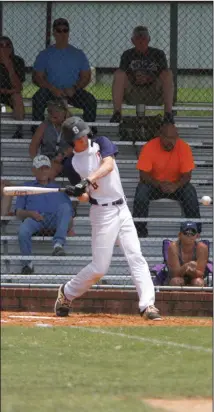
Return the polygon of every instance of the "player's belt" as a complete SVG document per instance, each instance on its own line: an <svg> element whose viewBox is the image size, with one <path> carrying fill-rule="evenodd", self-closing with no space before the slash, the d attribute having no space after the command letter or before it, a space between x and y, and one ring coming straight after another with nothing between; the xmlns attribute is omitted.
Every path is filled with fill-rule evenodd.
<svg viewBox="0 0 214 412"><path fill-rule="evenodd" d="M124 199L121 198L113 202L103 204L99 204L96 199L94 199L90 197L89 201L92 205L107 206L118 205L122 205L124 203Z"/></svg>

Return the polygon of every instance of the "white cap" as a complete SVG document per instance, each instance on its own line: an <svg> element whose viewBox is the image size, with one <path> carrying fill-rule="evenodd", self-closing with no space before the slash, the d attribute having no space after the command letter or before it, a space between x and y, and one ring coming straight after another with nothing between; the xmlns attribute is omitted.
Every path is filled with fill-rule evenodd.
<svg viewBox="0 0 214 412"><path fill-rule="evenodd" d="M33 167L37 169L41 168L42 166L46 166L50 168L51 167L51 163L49 158L47 156L43 155L40 155L36 156L33 160Z"/></svg>

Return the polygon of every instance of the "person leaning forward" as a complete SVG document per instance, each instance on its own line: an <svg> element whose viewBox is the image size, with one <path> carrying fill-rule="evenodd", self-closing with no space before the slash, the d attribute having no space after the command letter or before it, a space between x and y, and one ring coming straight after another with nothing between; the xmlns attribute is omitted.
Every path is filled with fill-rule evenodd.
<svg viewBox="0 0 214 412"><path fill-rule="evenodd" d="M182 206L186 218L200 218L199 204L195 187L190 183L192 171L195 167L192 152L190 147L185 141L178 137L177 131L175 126L171 124L167 124L162 126L161 132L160 136L153 139L145 145L142 149L136 166L140 173L140 181L136 189L133 210L133 216L141 218L148 217L149 207L150 200L156 200L162 198L166 198L179 201ZM147 226L145 222L135 222L139 237L148 237ZM201 223L197 223L198 233L201 233Z"/></svg>
<svg viewBox="0 0 214 412"><path fill-rule="evenodd" d="M94 122L96 119L96 111L97 103L95 97L84 89L89 83L91 79L91 72L88 60L83 51L68 43L69 33L69 24L67 20L63 18L59 18L54 21L53 26L53 35L55 39L55 43L39 53L34 64L33 81L39 86L39 90L33 96L33 108L32 118L36 121L44 120L44 113L47 101L52 100L57 97L65 98L71 104L75 107L83 109L83 117L86 122Z"/></svg>

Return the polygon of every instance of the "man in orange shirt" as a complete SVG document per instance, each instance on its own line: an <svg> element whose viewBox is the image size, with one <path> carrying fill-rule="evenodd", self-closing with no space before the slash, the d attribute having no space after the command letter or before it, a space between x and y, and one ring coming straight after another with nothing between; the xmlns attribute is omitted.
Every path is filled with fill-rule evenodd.
<svg viewBox="0 0 214 412"><path fill-rule="evenodd" d="M190 182L191 178L191 173L194 168L194 162L192 152L190 146L184 141L178 137L176 127L172 124L167 124L162 127L160 137L154 138L142 148L137 164L137 168L140 172L140 181L136 189L133 211L133 217L148 217L149 205L150 200L155 200L161 198L167 198L180 201L186 218L200 218L200 213L196 190ZM148 237L148 232L146 222L136 222L135 224L139 237ZM197 225L199 234L201 231L201 225L199 222Z"/></svg>

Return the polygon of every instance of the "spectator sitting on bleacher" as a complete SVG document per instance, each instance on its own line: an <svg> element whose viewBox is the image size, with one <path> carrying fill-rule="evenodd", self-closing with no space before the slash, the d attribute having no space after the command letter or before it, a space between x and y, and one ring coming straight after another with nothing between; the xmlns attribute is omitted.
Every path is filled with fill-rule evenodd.
<svg viewBox="0 0 214 412"><path fill-rule="evenodd" d="M40 152L42 154L49 157L50 161L62 161L64 157L69 157L72 153L72 148L67 145L65 141L61 137L61 128L62 124L67 118L71 116L68 110L66 102L59 98L48 102L47 105L48 118L40 124L32 138L29 149L29 153L32 159Z"/></svg>
<svg viewBox="0 0 214 412"><path fill-rule="evenodd" d="M180 232L178 236L178 240L170 243L168 250L168 256L167 265L169 272L169 284L172 286L182 286L186 285L197 286L204 286L204 278L207 262L208 264L208 246L202 241L197 241L199 236L196 223L190 221L188 222L183 222L180 227Z"/></svg>
<svg viewBox="0 0 214 412"><path fill-rule="evenodd" d="M3 193L3 188L6 186L10 186L11 184L9 181L1 179L1 212L1 216L6 216L14 214L11 211L12 197L10 196L5 196Z"/></svg>
<svg viewBox="0 0 214 412"><path fill-rule="evenodd" d="M13 44L9 37L4 36L0 36L0 104L8 105L13 109L13 113L14 119L20 121L24 119L24 105L22 95L21 93L22 89L22 85L25 80L25 64L23 59L15 54ZM17 129L12 138L22 138L22 125L18 125Z"/></svg>
<svg viewBox="0 0 214 412"><path fill-rule="evenodd" d="M20 226L18 235L21 254L24 255L31 255L32 243L31 239L32 235L45 229L55 231L53 238L53 256L61 256L65 255L63 247L66 240L66 235L69 228L70 221L73 215L73 211L72 204L68 196L62 192L50 193L34 195L18 196L17 199L15 208L17 217L23 220ZM48 157L43 155L39 155L34 158L33 163L33 173L37 179L32 182L23 183L26 186L36 186L53 188L59 186L54 182L49 182L49 174L51 166L51 163ZM22 269L22 274L30 274L34 272L32 261L26 260Z"/></svg>
<svg viewBox="0 0 214 412"><path fill-rule="evenodd" d="M67 99L68 103L75 107L83 109L83 119L87 122L94 122L96 119L96 111L97 103L95 97L84 89L90 82L91 78L91 71L88 60L83 51L68 43L69 33L69 24L67 20L63 18L59 18L54 21L53 26L53 33L56 43L39 53L34 64L33 82L40 87L33 97L32 108L32 118L36 121L44 120L44 113L47 101L57 97L63 97Z"/></svg>
<svg viewBox="0 0 214 412"><path fill-rule="evenodd" d="M115 71L113 82L112 93L114 112L110 122L121 122L121 111L123 100L126 104L135 105L139 104L152 105L162 105L164 102L165 110L165 122L173 122L172 108L173 100L173 95L174 89L172 72L168 69L167 60L164 52L156 48L149 47L150 37L147 27L142 26L138 26L133 30L132 41L134 48L126 50L121 57L119 69Z"/></svg>
<svg viewBox="0 0 214 412"><path fill-rule="evenodd" d="M153 139L144 145L142 149L137 164L137 168L140 172L140 181L137 187L134 200L133 217L148 218L149 204L150 200L156 200L162 198L177 200L181 203L186 218L200 218L200 210L196 191L194 187L190 182L191 178L191 173L194 168L194 160L190 146L178 136L176 128L173 124L162 125L160 136ZM148 237L147 224L144 222L135 222L136 228L140 237ZM201 223L197 223L198 232L201 233Z"/></svg>

